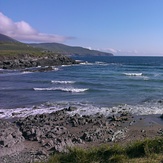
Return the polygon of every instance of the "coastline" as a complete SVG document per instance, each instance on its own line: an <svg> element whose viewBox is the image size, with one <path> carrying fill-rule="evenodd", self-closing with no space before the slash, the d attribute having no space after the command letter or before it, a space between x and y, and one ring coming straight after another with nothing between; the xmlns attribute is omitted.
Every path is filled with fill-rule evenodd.
<svg viewBox="0 0 163 163"><path fill-rule="evenodd" d="M9 162L16 163L22 163L43 161L44 162L54 153L58 153L67 152L67 147L80 147L85 149L98 146L105 145L113 146L117 144L125 146L139 140L143 140L148 138L152 139L163 136L163 120L161 117L163 100L159 98L162 97L162 67L153 69L153 65L149 62L151 66L141 68L137 67L138 63L133 58L132 62L134 66L129 67L127 59L130 61L131 58L125 58L125 63L120 63L121 58L111 58L116 62L111 62L110 58L105 61L104 59L90 62L73 66L64 66L52 72L48 66L44 68L40 67L30 70L36 73L27 73L28 69L20 69L20 73L16 73L17 80L15 80L15 75L11 74L3 75L1 91L1 96L3 99L0 111L0 162L5 163ZM1 118L10 118L5 120ZM49 71L44 73L41 71Z"/></svg>
<svg viewBox="0 0 163 163"><path fill-rule="evenodd" d="M20 131L19 136L15 136L15 138L8 135L13 135L13 133L9 133L9 131L1 126L1 130L6 131L6 138L10 137L8 142L13 142L9 145L10 144L3 145L2 141L6 142L5 141L3 135L0 138L4 140L0 140L1 144L0 149L1 153L0 160L1 163L12 160L12 163L44 161L48 159L51 154L57 152L66 152L68 147L74 147L76 146L84 148L89 148L93 146L99 146L103 144L113 145L116 144L120 144L125 145L133 142L137 140L143 140L147 138L153 138L160 137L163 133L163 121L160 117L160 115L133 115L127 112L122 112L118 115L106 116L99 114L86 116L86 115L81 116L77 114L73 115L68 114L72 111L78 109L74 107L70 107L65 109L51 113L47 113L31 116L24 118L17 119L14 122L11 118L8 123L9 126L15 126ZM17 138L20 141L12 141ZM1 120L1 124L5 120Z"/></svg>

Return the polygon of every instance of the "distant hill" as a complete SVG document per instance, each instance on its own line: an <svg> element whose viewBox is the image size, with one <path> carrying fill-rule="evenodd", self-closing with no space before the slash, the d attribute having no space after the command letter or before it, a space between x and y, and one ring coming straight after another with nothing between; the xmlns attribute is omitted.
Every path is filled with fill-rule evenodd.
<svg viewBox="0 0 163 163"><path fill-rule="evenodd" d="M89 55L96 56L112 56L113 54L105 52L103 52L95 50L91 50L86 48L73 46L70 46L58 43L38 43L28 44L22 43L12 38L2 34L0 34L0 56L5 55L5 56L8 55L27 54L36 55L40 55L43 53L51 53L62 54L68 56L91 56Z"/></svg>
<svg viewBox="0 0 163 163"><path fill-rule="evenodd" d="M29 44L29 45L37 48L41 48L46 50L48 51L52 51L54 52L63 54L69 56L91 56L89 55L96 56L113 56L113 54L105 52L103 52L95 50L91 50L86 48L80 47L70 46L58 43L40 43L36 44L37 43L33 44Z"/></svg>

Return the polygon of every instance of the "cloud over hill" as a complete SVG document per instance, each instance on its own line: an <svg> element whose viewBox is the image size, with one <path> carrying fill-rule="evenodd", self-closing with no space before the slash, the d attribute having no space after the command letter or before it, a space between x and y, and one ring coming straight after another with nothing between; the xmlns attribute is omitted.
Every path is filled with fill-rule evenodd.
<svg viewBox="0 0 163 163"><path fill-rule="evenodd" d="M56 35L52 34L41 33L32 27L31 25L24 21L15 22L11 19L5 15L1 12L0 13L0 33L4 34L18 40L28 42L60 42L60 43L65 41L69 39L71 39L74 37L69 37Z"/></svg>

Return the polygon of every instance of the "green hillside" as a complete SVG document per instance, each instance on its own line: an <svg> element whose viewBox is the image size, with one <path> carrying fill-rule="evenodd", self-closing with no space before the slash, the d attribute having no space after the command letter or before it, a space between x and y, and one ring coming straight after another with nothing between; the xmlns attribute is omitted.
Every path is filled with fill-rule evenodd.
<svg viewBox="0 0 163 163"><path fill-rule="evenodd" d="M39 48L35 48L26 44L20 42L9 37L2 34L0 34L0 54L1 58L3 56L16 56L22 54L38 55L41 54L41 50Z"/></svg>
<svg viewBox="0 0 163 163"><path fill-rule="evenodd" d="M45 49L49 51L52 51L57 53L61 53L65 55L72 56L90 56L88 55L97 56L112 56L113 54L105 52L103 52L95 50L90 50L86 48L80 47L75 47L57 43L41 43L37 44L30 44L31 46L39 48Z"/></svg>

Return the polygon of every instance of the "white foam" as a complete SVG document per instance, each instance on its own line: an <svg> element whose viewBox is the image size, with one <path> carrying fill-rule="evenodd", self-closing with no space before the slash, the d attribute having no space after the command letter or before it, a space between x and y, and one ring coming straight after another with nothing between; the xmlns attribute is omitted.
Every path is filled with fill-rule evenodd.
<svg viewBox="0 0 163 163"><path fill-rule="evenodd" d="M71 65L61 65L61 67L69 67L73 65Z"/></svg>
<svg viewBox="0 0 163 163"><path fill-rule="evenodd" d="M53 80L50 82L57 84L72 84L76 82L74 81L59 81Z"/></svg>
<svg viewBox="0 0 163 163"><path fill-rule="evenodd" d="M129 76L142 76L144 74L142 73L123 73L124 75Z"/></svg>
<svg viewBox="0 0 163 163"><path fill-rule="evenodd" d="M83 60L75 60L75 61L81 63L79 62L83 62Z"/></svg>
<svg viewBox="0 0 163 163"><path fill-rule="evenodd" d="M108 63L99 61L96 61L95 64L100 65L108 65Z"/></svg>
<svg viewBox="0 0 163 163"><path fill-rule="evenodd" d="M92 63L88 63L90 62L87 61L79 63L81 65L95 65Z"/></svg>
<svg viewBox="0 0 163 163"><path fill-rule="evenodd" d="M36 91L61 91L68 92L77 93L84 92L90 89L86 88L71 88L57 87L52 87L50 88L32 88Z"/></svg>
<svg viewBox="0 0 163 163"><path fill-rule="evenodd" d="M59 68L52 66L52 68L54 71L58 71L59 69Z"/></svg>
<svg viewBox="0 0 163 163"><path fill-rule="evenodd" d="M126 105L128 104L111 107L103 107L95 106L91 104L78 102L62 102L54 103L48 102L46 103L41 105L23 108L9 109L0 109L0 118L6 118L25 117L30 116L28 115L33 115L47 113L51 113L62 109L67 108L70 106L76 107L78 109L76 110L71 112L67 112L71 115L73 115L77 113L82 116L83 115L94 115L98 113L103 115L108 116L115 114L118 114L124 112L128 112L137 115L143 115L158 114L162 114L163 112L163 105L162 103L154 102L145 103L141 105Z"/></svg>
<svg viewBox="0 0 163 163"><path fill-rule="evenodd" d="M30 115L33 115L47 113L51 113L61 109L65 108L65 106L61 104L61 105L50 103L47 103L43 104L39 106L35 106L24 108L7 109L0 109L0 118L4 118L6 119L18 117L26 117Z"/></svg>
<svg viewBox="0 0 163 163"><path fill-rule="evenodd" d="M20 74L27 74L34 73L29 71L25 71Z"/></svg>
<svg viewBox="0 0 163 163"><path fill-rule="evenodd" d="M122 105L111 107L100 107L90 106L90 105L87 107L85 106L74 111L69 113L73 115L78 113L80 115L93 115L98 114L96 113L102 114L106 116L109 116L114 114L118 114L124 112L128 112L132 114L139 115L147 115L158 114L162 114L163 112L163 107L158 105L147 104L143 105L128 105L124 104L126 105Z"/></svg>

